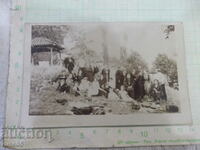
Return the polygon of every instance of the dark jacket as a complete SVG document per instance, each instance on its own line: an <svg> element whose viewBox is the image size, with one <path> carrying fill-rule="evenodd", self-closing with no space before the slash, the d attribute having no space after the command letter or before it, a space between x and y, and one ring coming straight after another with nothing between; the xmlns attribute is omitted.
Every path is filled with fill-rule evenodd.
<svg viewBox="0 0 200 150"><path fill-rule="evenodd" d="M122 71L121 70L117 70L115 75L116 81L116 89L120 89L124 82L124 76Z"/></svg>

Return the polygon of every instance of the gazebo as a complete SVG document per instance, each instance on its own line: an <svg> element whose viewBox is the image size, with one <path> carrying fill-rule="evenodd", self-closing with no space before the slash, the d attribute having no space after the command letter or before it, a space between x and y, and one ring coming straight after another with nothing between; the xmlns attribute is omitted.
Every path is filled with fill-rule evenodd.
<svg viewBox="0 0 200 150"><path fill-rule="evenodd" d="M31 60L34 65L39 65L41 61L49 62L49 65L53 65L56 64L56 60L62 61L61 60L61 50L65 49L64 48L55 42L54 42L49 39L42 37L38 37L33 39L32 38L31 51Z"/></svg>

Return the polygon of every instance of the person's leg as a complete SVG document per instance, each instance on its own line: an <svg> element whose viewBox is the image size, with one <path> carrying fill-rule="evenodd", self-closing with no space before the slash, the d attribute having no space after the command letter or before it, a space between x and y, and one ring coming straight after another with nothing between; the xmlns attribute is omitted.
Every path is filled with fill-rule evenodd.
<svg viewBox="0 0 200 150"><path fill-rule="evenodd" d="M109 88L107 88L105 89L106 93L106 96L104 97L108 98L109 92Z"/></svg>
<svg viewBox="0 0 200 150"><path fill-rule="evenodd" d="M104 89L100 89L99 92L100 97L101 96L105 96L107 99L108 95L108 94L106 90Z"/></svg>

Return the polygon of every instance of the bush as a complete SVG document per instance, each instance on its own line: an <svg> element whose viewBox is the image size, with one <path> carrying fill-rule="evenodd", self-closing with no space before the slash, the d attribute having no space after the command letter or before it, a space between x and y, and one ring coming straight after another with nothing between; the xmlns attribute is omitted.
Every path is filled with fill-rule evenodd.
<svg viewBox="0 0 200 150"><path fill-rule="evenodd" d="M136 52L132 52L132 53L127 59L125 63L126 65L125 67L130 71L134 70L133 69L137 71L139 70L143 70L148 71L148 68L146 63L143 59L140 54Z"/></svg>
<svg viewBox="0 0 200 150"><path fill-rule="evenodd" d="M156 69L160 70L160 72L168 76L169 79L174 82L178 82L178 77L177 66L176 62L172 59L168 58L168 56L164 54L159 54L156 58L153 65L153 70L157 70Z"/></svg>

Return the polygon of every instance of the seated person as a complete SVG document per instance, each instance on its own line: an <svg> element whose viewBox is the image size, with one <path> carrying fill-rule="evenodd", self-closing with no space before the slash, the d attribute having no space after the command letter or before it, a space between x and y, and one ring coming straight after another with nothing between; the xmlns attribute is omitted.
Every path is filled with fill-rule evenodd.
<svg viewBox="0 0 200 150"><path fill-rule="evenodd" d="M156 103L160 103L161 97L161 90L159 81L156 79L155 78L152 88L152 94L151 94L153 98Z"/></svg>
<svg viewBox="0 0 200 150"><path fill-rule="evenodd" d="M104 97L108 98L109 91L110 87L109 87L108 83L107 84L106 82L104 86L100 86L99 93L100 96L106 96Z"/></svg>
<svg viewBox="0 0 200 150"><path fill-rule="evenodd" d="M81 83L81 79L82 80L84 76L83 77L83 72L80 68L77 74L77 78L76 78L79 83Z"/></svg>
<svg viewBox="0 0 200 150"><path fill-rule="evenodd" d="M73 92L75 96L78 96L82 94L80 94L79 83L77 82L75 82L73 87L72 90L72 94Z"/></svg>
<svg viewBox="0 0 200 150"><path fill-rule="evenodd" d="M73 85L73 74L70 73L66 80L66 81L69 85Z"/></svg>
<svg viewBox="0 0 200 150"><path fill-rule="evenodd" d="M70 86L67 84L66 79L65 81L61 81L60 87L58 89L59 92L69 93L70 91Z"/></svg>
<svg viewBox="0 0 200 150"><path fill-rule="evenodd" d="M93 82L90 82L88 91L88 95L89 97L93 96L97 96L99 93L100 86L99 83L96 78L95 78Z"/></svg>
<svg viewBox="0 0 200 150"><path fill-rule="evenodd" d="M72 79L74 83L78 81L78 76L76 72L74 71L72 71L71 75L72 73Z"/></svg>
<svg viewBox="0 0 200 150"><path fill-rule="evenodd" d="M57 89L55 89L59 91L62 85L63 85L67 78L68 74L68 70L62 70L58 75L55 75L57 76L52 79L53 84L54 82L58 84Z"/></svg>
<svg viewBox="0 0 200 150"><path fill-rule="evenodd" d="M108 97L109 87L108 83L107 82L105 77L101 74L99 81L99 85L100 87L99 92L99 96L105 96L107 98Z"/></svg>
<svg viewBox="0 0 200 150"><path fill-rule="evenodd" d="M84 95L85 96L87 96L87 94L89 87L89 82L87 77L84 77L81 81L80 86L79 84L80 93Z"/></svg>

